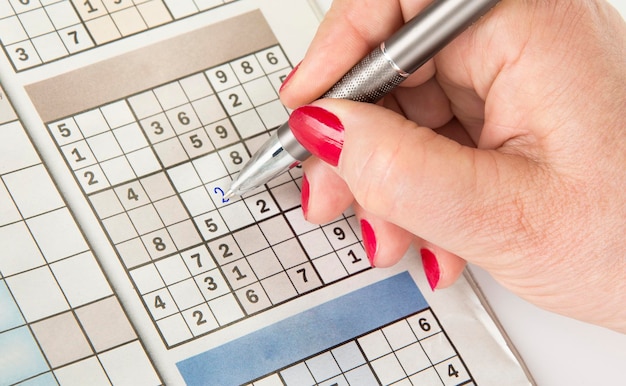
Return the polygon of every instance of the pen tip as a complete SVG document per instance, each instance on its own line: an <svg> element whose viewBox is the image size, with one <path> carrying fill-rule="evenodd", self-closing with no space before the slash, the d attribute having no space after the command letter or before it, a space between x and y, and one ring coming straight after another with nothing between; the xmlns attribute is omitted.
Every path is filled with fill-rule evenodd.
<svg viewBox="0 0 626 386"><path fill-rule="evenodd" d="M227 190L223 197L223 199L227 200L235 196L235 192L231 189Z"/></svg>

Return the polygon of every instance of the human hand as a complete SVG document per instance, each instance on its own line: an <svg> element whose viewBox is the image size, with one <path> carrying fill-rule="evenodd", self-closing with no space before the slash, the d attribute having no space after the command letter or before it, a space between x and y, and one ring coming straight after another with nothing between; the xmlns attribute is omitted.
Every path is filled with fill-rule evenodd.
<svg viewBox="0 0 626 386"><path fill-rule="evenodd" d="M432 288L444 288L455 281L468 261L486 269L503 285L539 307L626 333L626 124L626 25L618 13L603 1L531 1L505 0L403 83L378 106L342 100L321 100L295 110L289 121L294 133L315 156L304 163L303 208L308 221L323 222L333 219L353 202L362 225L365 248L374 266L385 267L398 261L412 242L421 252L426 274ZM293 108L313 101L339 79L350 67L426 5L428 1L335 0L303 61L284 84L280 94L284 103Z"/></svg>

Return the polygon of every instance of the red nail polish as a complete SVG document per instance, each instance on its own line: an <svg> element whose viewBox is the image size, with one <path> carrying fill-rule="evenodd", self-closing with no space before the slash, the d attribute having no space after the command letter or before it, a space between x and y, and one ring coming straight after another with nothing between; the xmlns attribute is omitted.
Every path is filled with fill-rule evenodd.
<svg viewBox="0 0 626 386"><path fill-rule="evenodd" d="M300 63L298 63L291 71L284 80L281 85L279 89L279 93L285 88L289 81L295 73L299 67L300 65Z"/></svg>
<svg viewBox="0 0 626 386"><path fill-rule="evenodd" d="M370 223L365 220L361 220L360 222L363 241L366 253L369 260L371 266L375 267L374 261L377 249L377 242L375 234L373 229Z"/></svg>
<svg viewBox="0 0 626 386"><path fill-rule="evenodd" d="M333 166L337 166L343 145L344 133L344 127L335 115L320 107L308 105L299 108L293 111L289 119L289 125L297 141L314 155Z"/></svg>
<svg viewBox="0 0 626 386"><path fill-rule="evenodd" d="M440 268L436 257L433 252L426 248L420 250L425 275L432 290L434 291L439 281L440 277Z"/></svg>
<svg viewBox="0 0 626 386"><path fill-rule="evenodd" d="M308 180L306 176L307 175L303 175L302 181L301 194L301 205L303 213L305 219L307 218L308 210L308 204L309 200L310 188Z"/></svg>

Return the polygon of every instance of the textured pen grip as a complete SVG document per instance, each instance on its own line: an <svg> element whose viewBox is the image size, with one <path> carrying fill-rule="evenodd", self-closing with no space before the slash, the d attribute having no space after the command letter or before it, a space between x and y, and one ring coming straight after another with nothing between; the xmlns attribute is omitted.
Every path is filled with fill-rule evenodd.
<svg viewBox="0 0 626 386"><path fill-rule="evenodd" d="M400 74L400 70L386 57L381 49L376 49L358 63L345 75L327 92L321 97L326 98L347 99L362 102L375 103L392 90L406 78Z"/></svg>

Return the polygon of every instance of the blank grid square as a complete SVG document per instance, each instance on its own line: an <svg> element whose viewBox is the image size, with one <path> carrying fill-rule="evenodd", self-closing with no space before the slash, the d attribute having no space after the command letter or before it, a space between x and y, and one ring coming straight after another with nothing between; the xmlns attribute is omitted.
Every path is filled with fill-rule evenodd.
<svg viewBox="0 0 626 386"><path fill-rule="evenodd" d="M72 7L70 2L64 1L47 6L45 9L48 16L56 29L62 29L66 27L80 23L80 19Z"/></svg>
<svg viewBox="0 0 626 386"><path fill-rule="evenodd" d="M48 370L48 366L39 347L30 331L28 327L24 326L0 334L0 357L3 361L0 361L0 382L4 385L11 385L30 377L34 374L38 374ZM15 355L14 347L20 347L20 355Z"/></svg>
<svg viewBox="0 0 626 386"><path fill-rule="evenodd" d="M81 325L84 329L90 341L97 352L101 352L108 349L136 339L136 336L132 326L126 317L122 308L118 301L115 297L109 297L76 310L76 314Z"/></svg>
<svg viewBox="0 0 626 386"><path fill-rule="evenodd" d="M0 132L0 175L6 173L18 170L26 167L35 165L41 162L22 126L18 121L2 124Z"/></svg>
<svg viewBox="0 0 626 386"><path fill-rule="evenodd" d="M31 38L45 34L54 30L54 27L45 12L43 8L40 8L35 10L23 13L19 15L19 18L26 31Z"/></svg>
<svg viewBox="0 0 626 386"><path fill-rule="evenodd" d="M406 377L405 373L397 359L394 354L389 354L381 358L375 360L371 363L374 370L376 374L383 384L390 384L394 382L402 379Z"/></svg>
<svg viewBox="0 0 626 386"><path fill-rule="evenodd" d="M110 384L104 370L96 358L92 357L55 370L54 373L60 384L70 386L81 386L87 384L91 386L109 386Z"/></svg>
<svg viewBox="0 0 626 386"><path fill-rule="evenodd" d="M48 33L48 34L39 36L32 39L32 43L36 49L42 61L47 62L67 55L67 51L61 39L57 33Z"/></svg>
<svg viewBox="0 0 626 386"><path fill-rule="evenodd" d="M6 282L18 303L27 321L31 322L60 312L69 309L69 307L62 292L48 267L40 268L7 278ZM46 294L46 297L33 297L32 293Z"/></svg>
<svg viewBox="0 0 626 386"><path fill-rule="evenodd" d="M127 384L132 385L147 384L154 385L162 383L153 368L141 345L136 341L98 355L106 372L110 379L112 384Z"/></svg>
<svg viewBox="0 0 626 386"><path fill-rule="evenodd" d="M61 259L87 250L88 246L83 237L68 209L66 207L27 220L27 224L35 239L40 249L48 262L53 262Z"/></svg>
<svg viewBox="0 0 626 386"><path fill-rule="evenodd" d="M90 356L92 352L88 342L72 313L68 312L53 317L31 325L31 327L45 355L53 368L61 366L85 357Z"/></svg>
<svg viewBox="0 0 626 386"><path fill-rule="evenodd" d="M52 180L43 165L37 165L17 172L8 174L3 176L5 184L12 195L17 206L24 218L26 218L65 206Z"/></svg>
<svg viewBox="0 0 626 386"><path fill-rule="evenodd" d="M3 252L0 255L0 271L6 276L25 271L45 264L45 261L26 225L22 222L18 222L0 228L0 250Z"/></svg>
<svg viewBox="0 0 626 386"><path fill-rule="evenodd" d="M327 353L314 357L306 361L307 366L311 372L317 382L321 382L325 380L329 379L341 373L341 371L338 366L333 357L330 353Z"/></svg>
<svg viewBox="0 0 626 386"><path fill-rule="evenodd" d="M113 20L123 36L127 36L138 32L143 30L147 28L147 27L141 16L139 12L136 7L132 7L124 10L113 13L112 16Z"/></svg>
<svg viewBox="0 0 626 386"><path fill-rule="evenodd" d="M316 383L308 368L302 363L281 371L281 375L286 384L290 386L299 386L312 385Z"/></svg>

